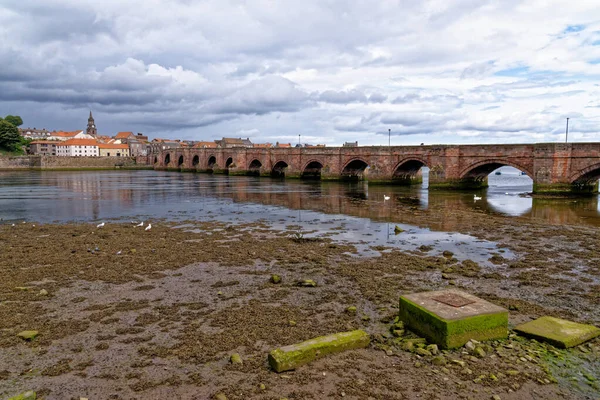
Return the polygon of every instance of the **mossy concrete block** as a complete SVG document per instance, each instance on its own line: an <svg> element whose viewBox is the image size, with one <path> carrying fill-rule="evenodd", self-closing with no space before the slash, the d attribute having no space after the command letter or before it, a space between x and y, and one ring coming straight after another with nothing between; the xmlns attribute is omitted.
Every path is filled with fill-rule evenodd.
<svg viewBox="0 0 600 400"><path fill-rule="evenodd" d="M337 353L353 349L363 348L368 346L370 342L370 337L364 330L356 330L355 331L345 332L319 337L300 343L282 347L278 349L271 351L268 356L269 365L277 372L281 372L295 369L303 365L329 354Z"/></svg>
<svg viewBox="0 0 600 400"><path fill-rule="evenodd" d="M39 332L35 330L26 330L28 331L23 331L17 334L17 336L23 339L23 340L30 341L34 339L38 336Z"/></svg>
<svg viewBox="0 0 600 400"><path fill-rule="evenodd" d="M28 391L12 397L7 400L36 400L37 396L36 397L36 392L32 391Z"/></svg>
<svg viewBox="0 0 600 400"><path fill-rule="evenodd" d="M409 294L400 297L399 308L399 315L409 329L444 349L459 348L472 339L480 341L506 338L508 334L508 314L507 310L468 293L454 289Z"/></svg>
<svg viewBox="0 0 600 400"><path fill-rule="evenodd" d="M566 320L548 316L546 316L517 326L514 330L519 333L525 336L548 342L557 347L562 348L568 348L573 347L599 336L600 336L600 329L594 326L590 325L581 324Z"/></svg>

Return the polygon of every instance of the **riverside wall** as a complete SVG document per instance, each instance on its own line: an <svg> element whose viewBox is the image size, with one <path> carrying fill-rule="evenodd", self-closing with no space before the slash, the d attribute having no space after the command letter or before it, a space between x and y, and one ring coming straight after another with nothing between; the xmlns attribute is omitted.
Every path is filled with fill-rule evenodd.
<svg viewBox="0 0 600 400"><path fill-rule="evenodd" d="M118 169L123 168L127 169L146 168L152 168L137 162L135 157L70 157L48 156L16 156L14 157L0 157L0 170L25 170L29 169L48 170L71 170L94 169Z"/></svg>

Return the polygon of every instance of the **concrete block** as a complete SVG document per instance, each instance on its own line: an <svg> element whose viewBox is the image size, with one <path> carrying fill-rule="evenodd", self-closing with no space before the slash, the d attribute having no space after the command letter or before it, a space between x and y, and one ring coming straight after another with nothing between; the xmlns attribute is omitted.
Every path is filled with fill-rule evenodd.
<svg viewBox="0 0 600 400"><path fill-rule="evenodd" d="M319 337L300 343L282 347L269 353L268 360L271 367L277 372L281 372L295 369L300 366L329 354L337 353L348 350L368 347L370 340L369 334L361 330L354 330L356 331L345 332Z"/></svg>
<svg viewBox="0 0 600 400"><path fill-rule="evenodd" d="M592 339L600 335L600 329L594 326L590 325L581 324L566 320L548 316L546 316L517 326L514 330L522 335L542 341L546 341L559 348L566 348L573 347Z"/></svg>
<svg viewBox="0 0 600 400"><path fill-rule="evenodd" d="M480 341L506 338L508 334L508 314L507 310L468 293L454 289L446 290L408 294L400 297L399 310L399 315L409 329L444 349L459 348L472 339Z"/></svg>

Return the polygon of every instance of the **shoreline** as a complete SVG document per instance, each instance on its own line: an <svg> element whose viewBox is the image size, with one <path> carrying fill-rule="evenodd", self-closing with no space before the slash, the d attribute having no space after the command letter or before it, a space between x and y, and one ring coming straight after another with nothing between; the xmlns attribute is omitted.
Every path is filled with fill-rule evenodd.
<svg viewBox="0 0 600 400"><path fill-rule="evenodd" d="M0 284L0 364L8 366L1 372L0 395L11 395L33 388L47 399L76 397L107 398L111 395L144 397L209 398L219 391L231 398L320 398L329 397L364 398L378 394L384 398L413 398L416 394L489 399L493 393L505 398L555 397L562 393L570 398L585 398L596 389L584 377L582 369L592 376L600 371L577 363L586 357L600 357L600 340L593 341L591 347L553 353L554 349L513 336L506 341L489 343L486 358L476 360L458 350L446 353L447 366L432 365L432 357L420 356L394 344L388 333L390 317L396 312L399 294L450 286L441 273L449 274L456 286L511 310L510 326L545 314L586 322L599 322L597 290L582 291L591 283L553 278L554 270L568 267L549 253L545 259L540 252L549 244L574 266L597 255L584 253L598 241L581 230L546 225L542 236L538 230L542 226L490 216L486 224L476 218L458 218L457 230L490 239L501 229L512 234L506 245L520 257L511 262L497 256L498 270L494 272L471 263L421 253L382 249L380 257L356 257L356 247L326 238L308 239L293 235L294 231L273 231L268 225L257 223L235 224L189 221L190 227L180 222L156 221L148 233L127 223L109 223L100 230L90 223L0 225L1 248L12 250L0 252L0 272L5 278ZM283 375L270 371L266 363L267 350L320 335L361 328L372 335L371 347L328 357ZM29 344L16 337L16 332L35 328L41 335ZM578 379L579 390L554 365L559 359L570 360L562 369ZM296 287L296 281L311 278L319 285L315 288ZM242 356L243 365L231 365L227 359L234 351ZM284 278L281 285L270 284L268 277L275 272ZM540 296L537 301L522 300L529 292ZM431 220L439 217L435 209L425 213ZM345 311L350 305L358 308L354 316ZM587 318L572 311L589 309ZM555 289L564 295L553 301ZM576 247L566 243L585 240ZM519 361L525 355L535 360Z"/></svg>

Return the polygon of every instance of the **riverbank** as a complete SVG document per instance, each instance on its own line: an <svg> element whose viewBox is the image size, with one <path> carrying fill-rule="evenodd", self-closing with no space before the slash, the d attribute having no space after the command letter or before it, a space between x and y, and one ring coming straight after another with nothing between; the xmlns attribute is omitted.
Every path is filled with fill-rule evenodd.
<svg viewBox="0 0 600 400"><path fill-rule="evenodd" d="M210 398L221 391L230 399L410 398L488 398L497 394L503 399L557 398L595 398L600 377L600 341L571 350L559 350L511 335L508 341L487 343L483 359L455 350L444 355L447 364L434 364L434 356L422 356L406 351L388 334L400 294L456 286L510 309L510 326L546 314L599 325L599 241L594 228L551 225L478 213L437 209L418 211L405 208L406 223L419 224L452 223L456 231L499 242L517 256L506 260L500 251L491 257L494 269L468 260L460 262L450 254L436 256L435 249L418 248L408 252L378 246L372 250L380 256L366 257L354 245L335 242L326 237L309 238L291 226L284 233L262 223L236 224L191 221L187 224L156 220L148 233L128 223L110 223L98 230L94 224L39 225L31 223L0 226L0 349L0 397L33 388L46 399L77 398ZM266 357L268 350L321 335L360 328L369 331L374 343L368 348L322 359L291 373L277 374L269 370ZM20 331L33 329L41 333L33 342L25 342L16 336ZM299 287L295 284L302 279L313 279L318 287ZM244 364L229 364L229 355L239 352ZM282 276L282 284L269 283L272 273ZM354 305L356 314L345 311Z"/></svg>
<svg viewBox="0 0 600 400"><path fill-rule="evenodd" d="M0 171L31 170L58 171L100 170L123 169L153 169L153 167L142 163L138 163L136 157L69 157L47 156L33 156L4 156L0 157Z"/></svg>

